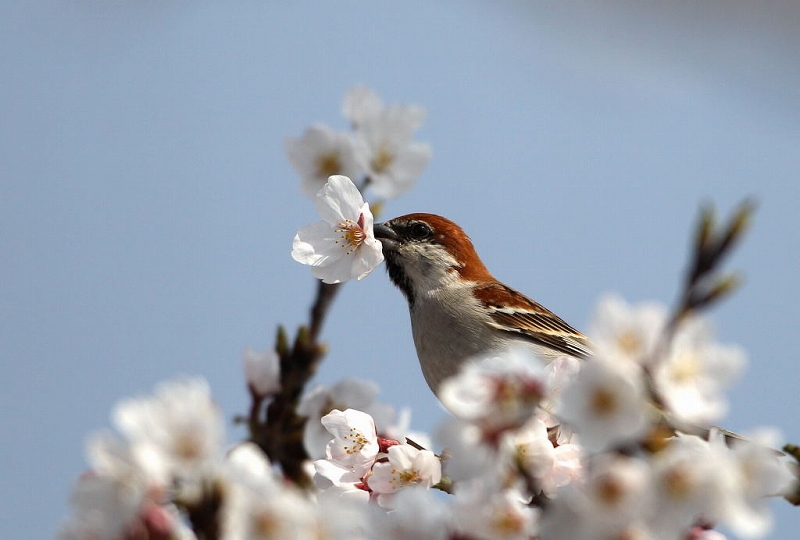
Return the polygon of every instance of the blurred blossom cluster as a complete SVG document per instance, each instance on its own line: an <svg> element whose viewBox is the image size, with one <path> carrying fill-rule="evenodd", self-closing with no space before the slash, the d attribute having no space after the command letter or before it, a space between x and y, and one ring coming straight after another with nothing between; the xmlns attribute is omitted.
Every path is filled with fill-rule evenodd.
<svg viewBox="0 0 800 540"><path fill-rule="evenodd" d="M723 432L659 434L661 415L649 404L642 361L668 369L677 354L697 359L698 367L680 379L657 376L653 379L670 403L688 393L700 411L724 410L722 390L729 382L728 372L741 369L741 351L715 343L705 320L690 321L674 339L681 346L660 358L647 354L634 357L619 342L654 343L664 321L653 315L653 305L631 306L611 295L598 305L594 339L604 356L582 363L566 357L547 363L520 350L468 363L460 374L444 383L441 399L452 415L432 436L408 432L408 419L377 399L378 387L372 382L346 379L332 387L315 387L303 394L297 410L308 419L303 438L314 487L305 491L287 482L258 447L248 442L230 445L224 438L224 424L205 380L177 380L160 385L151 396L121 401L112 414L116 433L96 433L86 447L91 470L80 477L72 498L73 515L61 530L61 538L195 538L193 515L213 508L218 538L479 539L645 538L650 539L723 538L711 527L721 525L744 539L762 537L771 527L768 498L785 493L796 481L787 461L772 449L779 442L772 432L727 442ZM248 385L275 388L262 375L276 371L248 368L248 373L262 373ZM247 351L245 366L270 355Z"/></svg>
<svg viewBox="0 0 800 540"><path fill-rule="evenodd" d="M772 527L768 500L797 489L796 465L776 449L780 437L764 430L747 439L710 427L724 418L727 406L725 392L745 367L743 350L717 342L708 320L690 311L677 320L660 304L631 305L615 295L601 298L590 331L595 357L583 362L566 356L546 361L520 349L466 362L460 373L443 383L439 398L451 415L432 435L410 431L410 413L379 402L377 384L348 378L331 387L304 388L315 367L313 360L300 372L296 360L321 357L326 349L301 328L293 350L280 336L275 350L244 352L244 374L253 403L249 421L251 440L236 443L226 440L224 420L204 379L179 379L159 385L151 395L119 402L112 414L114 429L93 435L85 448L90 469L78 478L71 500L72 514L59 531L62 540L207 539L545 540L576 539L720 540L719 526L741 538L762 538ZM311 126L301 138L286 141L288 157L302 175L303 189L314 197L322 221L299 230L291 254L327 284L363 278L383 260L372 230L373 216L361 193L367 187L380 197L393 197L407 190L430 159L430 148L410 139L425 115L420 107L386 106L370 90L358 86L345 97L344 112L354 133L337 133L324 126ZM257 429L262 411L293 429L263 431L275 440L263 440ZM307 483L285 469L287 447L301 463Z"/></svg>
<svg viewBox="0 0 800 540"><path fill-rule="evenodd" d="M313 198L331 175L348 176L363 188L369 188L378 198L387 199L398 197L409 190L431 160L431 146L411 139L424 121L426 113L422 107L411 105L385 105L373 91L363 85L352 88L346 95L343 104L343 114L352 127L352 132L338 132L323 124L309 126L300 138L288 138L285 142L285 149L290 162L302 177L301 187L308 196Z"/></svg>

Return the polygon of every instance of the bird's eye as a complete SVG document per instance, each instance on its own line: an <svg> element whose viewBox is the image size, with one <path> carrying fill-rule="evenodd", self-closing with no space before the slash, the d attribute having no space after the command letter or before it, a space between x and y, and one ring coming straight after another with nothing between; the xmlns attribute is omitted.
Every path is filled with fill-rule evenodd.
<svg viewBox="0 0 800 540"><path fill-rule="evenodd" d="M423 240L429 238L432 234L432 230L430 226L425 223L418 222L413 224L410 228L409 233L411 238L417 240Z"/></svg>

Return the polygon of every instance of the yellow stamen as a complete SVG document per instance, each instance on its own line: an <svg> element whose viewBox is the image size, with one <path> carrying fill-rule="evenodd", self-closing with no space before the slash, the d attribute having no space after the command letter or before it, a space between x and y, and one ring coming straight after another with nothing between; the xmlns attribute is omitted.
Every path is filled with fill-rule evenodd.
<svg viewBox="0 0 800 540"><path fill-rule="evenodd" d="M367 236L363 227L364 221L363 212L359 217L358 222L348 219L339 222L333 232L341 234L341 239L335 242L342 245L348 255L352 253L363 243Z"/></svg>

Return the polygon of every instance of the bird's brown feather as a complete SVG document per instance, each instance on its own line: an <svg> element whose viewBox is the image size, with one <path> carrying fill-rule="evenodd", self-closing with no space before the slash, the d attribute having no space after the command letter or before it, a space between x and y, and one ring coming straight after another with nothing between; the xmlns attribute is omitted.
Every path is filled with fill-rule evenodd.
<svg viewBox="0 0 800 540"><path fill-rule="evenodd" d="M522 294L500 283L494 282L479 287L474 290L474 295L487 309L492 320L492 325L497 329L517 334L538 343L559 353L580 358L586 358L592 355L588 338L546 308Z"/></svg>

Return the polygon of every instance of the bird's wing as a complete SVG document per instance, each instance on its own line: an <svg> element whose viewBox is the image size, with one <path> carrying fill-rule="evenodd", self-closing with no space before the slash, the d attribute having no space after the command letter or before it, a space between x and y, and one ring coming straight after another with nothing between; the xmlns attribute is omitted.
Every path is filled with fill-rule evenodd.
<svg viewBox="0 0 800 540"><path fill-rule="evenodd" d="M588 338L546 308L522 294L500 283L490 283L475 289L474 293L490 313L492 326L500 330L518 334L525 338L550 349L555 353L581 358L593 356Z"/></svg>

